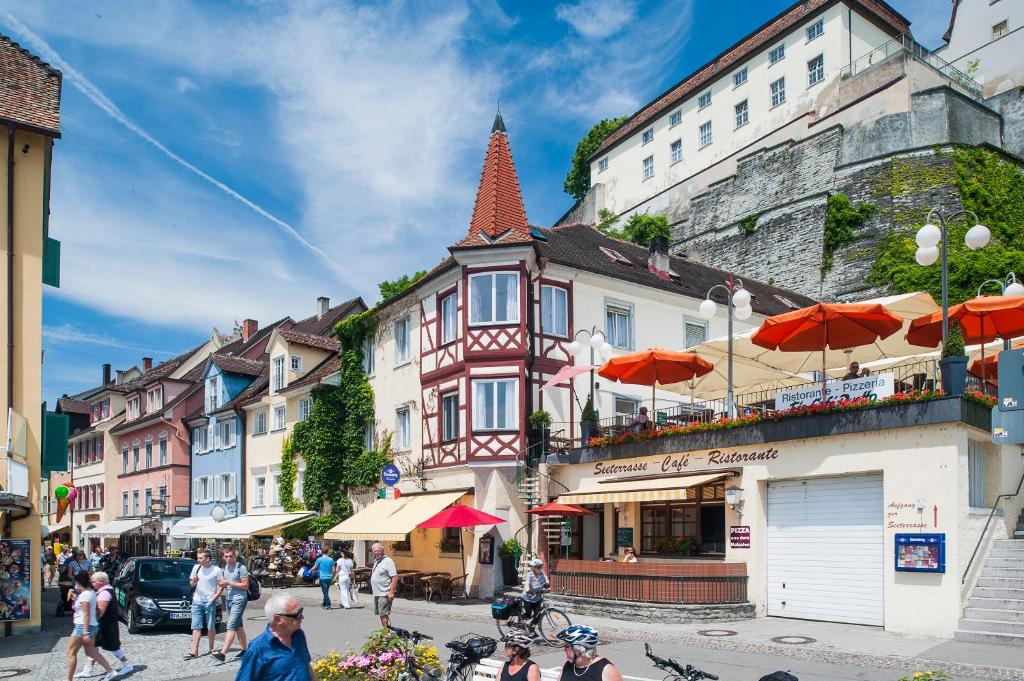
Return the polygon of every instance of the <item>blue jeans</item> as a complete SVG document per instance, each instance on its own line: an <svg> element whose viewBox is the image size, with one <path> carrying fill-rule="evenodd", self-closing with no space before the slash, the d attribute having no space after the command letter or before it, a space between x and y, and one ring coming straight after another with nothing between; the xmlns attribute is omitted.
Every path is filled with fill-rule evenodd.
<svg viewBox="0 0 1024 681"><path fill-rule="evenodd" d="M329 589L331 585L331 579L325 579L321 578L319 581L320 586L323 595L322 606L327 607L331 605L329 594Z"/></svg>

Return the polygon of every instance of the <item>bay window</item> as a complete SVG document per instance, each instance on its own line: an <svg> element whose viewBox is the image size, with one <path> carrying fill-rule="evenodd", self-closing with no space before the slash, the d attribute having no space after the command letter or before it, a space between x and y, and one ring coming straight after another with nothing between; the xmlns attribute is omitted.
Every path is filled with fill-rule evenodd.
<svg viewBox="0 0 1024 681"><path fill-rule="evenodd" d="M541 321L542 333L564 337L568 337L567 304L567 290L561 287L549 286L541 286Z"/></svg>
<svg viewBox="0 0 1024 681"><path fill-rule="evenodd" d="M450 343L455 341L457 337L457 326L458 322L457 307L457 293L454 292L442 299L441 304L441 343L444 344Z"/></svg>
<svg viewBox="0 0 1024 681"><path fill-rule="evenodd" d="M457 439L459 435L459 404L458 393L453 393L442 397L442 441L452 441Z"/></svg>
<svg viewBox="0 0 1024 681"><path fill-rule="evenodd" d="M473 381L473 430L518 430L518 408L517 393L518 379L510 378L508 379L480 380Z"/></svg>
<svg viewBox="0 0 1024 681"><path fill-rule="evenodd" d="M492 324L519 323L519 273L482 273L470 275L470 323L475 325Z"/></svg>

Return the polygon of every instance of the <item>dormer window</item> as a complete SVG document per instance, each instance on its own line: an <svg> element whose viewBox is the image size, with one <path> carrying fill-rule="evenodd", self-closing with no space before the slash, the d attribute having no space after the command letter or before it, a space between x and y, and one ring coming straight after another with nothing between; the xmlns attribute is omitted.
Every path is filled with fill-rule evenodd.
<svg viewBox="0 0 1024 681"><path fill-rule="evenodd" d="M220 383L218 376L210 376L206 382L206 397L207 413L211 413L220 407Z"/></svg>
<svg viewBox="0 0 1024 681"><path fill-rule="evenodd" d="M153 412L160 409L163 405L162 396L162 386L157 386L157 387L150 389L147 394L147 408L148 412Z"/></svg>
<svg viewBox="0 0 1024 681"><path fill-rule="evenodd" d="M600 251L613 261L627 265L631 265L631 262L624 256L616 250L604 247L599 247Z"/></svg>
<svg viewBox="0 0 1024 681"><path fill-rule="evenodd" d="M290 368L292 372L301 372L303 365L303 358L299 355L290 355Z"/></svg>
<svg viewBox="0 0 1024 681"><path fill-rule="evenodd" d="M140 396L137 395L130 398L126 401L126 419L131 420L139 418L141 402Z"/></svg>
<svg viewBox="0 0 1024 681"><path fill-rule="evenodd" d="M285 357L283 355L272 358L272 370L271 374L272 388L275 392L282 390L285 385Z"/></svg>

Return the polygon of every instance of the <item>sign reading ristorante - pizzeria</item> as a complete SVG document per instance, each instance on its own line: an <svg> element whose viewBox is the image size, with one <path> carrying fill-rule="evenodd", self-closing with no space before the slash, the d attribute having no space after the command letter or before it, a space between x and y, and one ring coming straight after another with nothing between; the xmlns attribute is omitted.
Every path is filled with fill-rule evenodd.
<svg viewBox="0 0 1024 681"><path fill-rule="evenodd" d="M717 466L733 466L749 464L764 464L777 460L780 456L780 451L772 446L761 449L724 450L716 449L705 452L691 452L656 456L617 462L595 462L593 475L600 476L632 474L680 472L688 470L701 470Z"/></svg>

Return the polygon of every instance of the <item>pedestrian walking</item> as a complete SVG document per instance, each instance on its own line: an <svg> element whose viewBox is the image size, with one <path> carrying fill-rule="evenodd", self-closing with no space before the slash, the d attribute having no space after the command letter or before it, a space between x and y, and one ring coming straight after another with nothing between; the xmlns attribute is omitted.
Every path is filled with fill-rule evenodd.
<svg viewBox="0 0 1024 681"><path fill-rule="evenodd" d="M93 573L91 577L93 590L96 594L96 606L99 631L95 643L97 648L112 652L116 659L120 661L121 667L118 671L118 676L123 676L132 672L134 668L121 646L119 626L119 607L109 580L109 576L104 572L98 571ZM75 677L91 677L94 672L94 659L87 658L81 670L76 673Z"/></svg>
<svg viewBox="0 0 1024 681"><path fill-rule="evenodd" d="M322 593L322 602L321 607L327 609L331 609L331 603L329 595L329 590L334 577L335 565L335 561L329 554L324 553L315 560L311 568L316 574Z"/></svg>
<svg viewBox="0 0 1024 681"><path fill-rule="evenodd" d="M336 567L337 580L340 592L340 600L342 608L346 609L350 609L352 604L358 604L356 594L354 576L354 563L352 559L351 554L346 551L342 551Z"/></svg>
<svg viewBox="0 0 1024 681"><path fill-rule="evenodd" d="M193 567L190 577L190 585L194 588L191 607L192 651L184 656L184 659L194 659L199 657L199 646L202 629L206 628L209 642L209 653L213 655L216 645L216 616L217 600L223 591L217 582L223 577L222 569L212 564L210 552L206 550L201 550L197 552L197 564Z"/></svg>
<svg viewBox="0 0 1024 681"><path fill-rule="evenodd" d="M252 641L236 676L236 681L316 681L311 664L311 658L301 626L303 618L303 608L295 597L287 593L280 593L270 597L263 608L268 622L266 629Z"/></svg>
<svg viewBox="0 0 1024 681"><path fill-rule="evenodd" d="M108 546L106 554L100 558L98 568L110 575L116 577L120 570L121 566L121 559L117 545Z"/></svg>
<svg viewBox="0 0 1024 681"><path fill-rule="evenodd" d="M57 575L57 558L52 546L47 546L45 550L43 559L44 567L44 582L46 586L52 585L53 580Z"/></svg>
<svg viewBox="0 0 1024 681"><path fill-rule="evenodd" d="M530 646L534 640L527 633L522 631L513 630L504 638L505 646L506 661L502 666L498 681L541 681L540 667L530 659Z"/></svg>
<svg viewBox="0 0 1024 681"><path fill-rule="evenodd" d="M386 628L390 626L390 615L397 588L398 578L397 568L394 562L390 557L385 555L385 551L382 543L376 542L370 547L375 559L370 578L371 591L374 598L375 613L380 617L382 627Z"/></svg>
<svg viewBox="0 0 1024 681"><path fill-rule="evenodd" d="M220 661L224 661L233 641L237 638L241 650L236 654L236 658L241 658L247 650L247 641L243 623L243 616L248 600L249 573L247 569L238 559L235 549L225 549L222 554L224 562L223 577L217 582L222 590L226 590L225 606L227 623L226 628L226 635L221 650L212 655Z"/></svg>
<svg viewBox="0 0 1024 681"><path fill-rule="evenodd" d="M107 671L102 681L112 681L118 675L95 647L95 639L99 630L96 607L96 595L92 588L90 577L87 571L79 571L74 579L77 596L73 604L74 618L74 628L67 648L67 681L73 681L77 666L77 653L84 648L87 656L99 664Z"/></svg>
<svg viewBox="0 0 1024 681"><path fill-rule="evenodd" d="M583 625L572 625L559 632L556 637L563 642L563 648L566 659L561 672L560 681L623 681L621 673L610 661L598 654L599 635L597 631L591 627Z"/></svg>
<svg viewBox="0 0 1024 681"><path fill-rule="evenodd" d="M100 569L100 563L104 555L99 551L99 546L96 544L94 544L91 551L90 556L90 560L92 563L94 571Z"/></svg>

